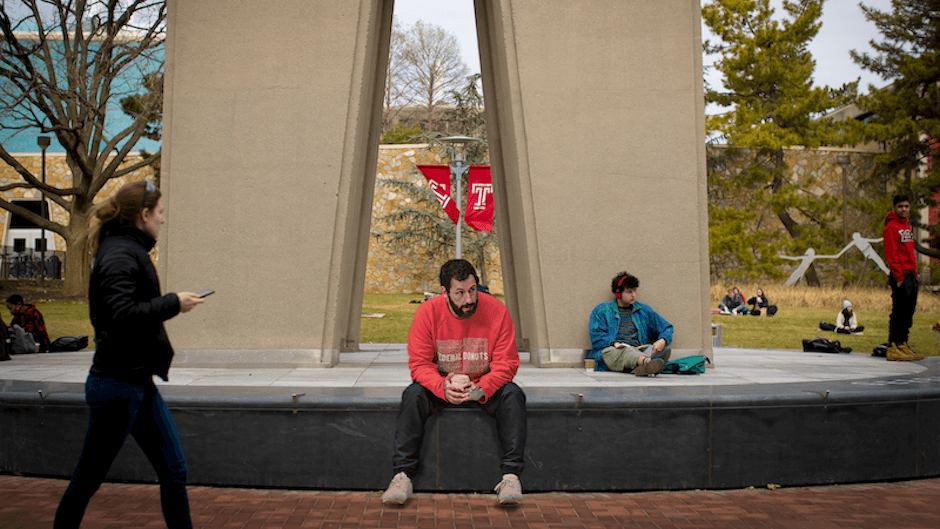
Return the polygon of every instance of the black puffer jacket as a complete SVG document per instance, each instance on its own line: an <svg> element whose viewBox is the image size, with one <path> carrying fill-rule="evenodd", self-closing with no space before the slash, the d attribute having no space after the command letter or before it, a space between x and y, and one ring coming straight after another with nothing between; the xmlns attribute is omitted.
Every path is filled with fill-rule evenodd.
<svg viewBox="0 0 940 529"><path fill-rule="evenodd" d="M112 377L121 381L144 384L150 381L154 373L166 381L174 352L162 323L180 313L180 304L177 295L173 293L161 296L158 276L148 253L156 241L152 236L135 228L127 228L105 238L100 245L91 275L89 290L89 312L95 335L96 349L91 372L100 376Z"/></svg>

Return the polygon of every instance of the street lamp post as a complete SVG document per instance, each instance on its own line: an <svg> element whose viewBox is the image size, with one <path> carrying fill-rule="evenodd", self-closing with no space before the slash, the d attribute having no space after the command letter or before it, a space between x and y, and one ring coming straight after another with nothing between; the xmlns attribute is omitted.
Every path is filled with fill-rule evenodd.
<svg viewBox="0 0 940 529"><path fill-rule="evenodd" d="M850 161L850 157L847 153L842 153L837 156L837 163L841 166L842 172L842 213L843 235L843 249L847 244L846 206L847 173ZM847 252L843 254L844 270L847 270Z"/></svg>
<svg viewBox="0 0 940 529"><path fill-rule="evenodd" d="M478 142L483 140L465 136L452 136L439 139L443 143L454 145L454 153L450 167L456 179L456 204L458 211L458 218L456 224L456 259L462 259L462 232L461 225L463 221L464 213L464 209L461 201L462 193L462 174L468 170L469 166L464 164L464 153L457 148L461 146L465 149L466 144L470 142Z"/></svg>
<svg viewBox="0 0 940 529"><path fill-rule="evenodd" d="M42 152L41 180L44 185L46 182L46 149L50 146L51 140L49 136L37 136L37 145L41 148ZM45 279L46 272L45 267L45 254L46 244L45 229L41 226L40 249L41 262L40 265L40 278ZM45 194L41 190L41 195L43 198L40 210L40 215L44 217L44 213L46 206Z"/></svg>

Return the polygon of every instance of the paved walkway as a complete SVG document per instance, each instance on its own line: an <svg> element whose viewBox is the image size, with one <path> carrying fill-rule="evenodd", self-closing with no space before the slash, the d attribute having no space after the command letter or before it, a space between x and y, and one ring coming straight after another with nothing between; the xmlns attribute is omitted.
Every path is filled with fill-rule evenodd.
<svg viewBox="0 0 940 529"><path fill-rule="evenodd" d="M377 492L269 490L203 487L190 487L189 494L194 527L243 529L280 528L516 528L567 529L590 528L772 528L854 529L901 528L934 529L940 526L940 478L887 484L865 484L799 488L629 493L559 493L526 495L520 507L506 509L497 506L493 495L461 494L419 494L402 507L384 507ZM164 527L157 485L105 483L92 500L81 528L87 529ZM27 529L51 527L55 510L67 481L0 475L0 529Z"/></svg>
<svg viewBox="0 0 940 529"><path fill-rule="evenodd" d="M715 367L698 376L677 376L639 377L609 372L587 372L582 368L539 368L529 363L529 353L520 353L521 366L514 381L523 388L593 387L598 388L636 387L740 386L816 382L860 381L884 377L917 375L928 370L924 362L887 362L866 352L846 354L816 354L793 350L753 349L721 347L714 349ZM289 387L323 388L349 388L380 387L404 389L410 382L405 344L362 344L360 352L340 354L340 364L332 368L304 368L276 367L228 368L173 365L168 383L155 378L161 388L186 387L190 390L200 387L284 388ZM85 383L93 352L16 355L12 361L0 363L0 391L4 390L3 381L26 381L50 383Z"/></svg>

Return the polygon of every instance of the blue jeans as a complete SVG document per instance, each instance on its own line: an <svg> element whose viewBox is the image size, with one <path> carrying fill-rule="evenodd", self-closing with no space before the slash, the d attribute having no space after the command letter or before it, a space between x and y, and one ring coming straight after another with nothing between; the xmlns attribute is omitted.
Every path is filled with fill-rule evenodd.
<svg viewBox="0 0 940 529"><path fill-rule="evenodd" d="M437 397L416 381L404 390L396 423L395 452L393 459L393 473L405 472L412 480L418 471L421 444L424 436L426 419L443 408L454 405ZM466 402L455 406L464 407L479 407L496 420L497 432L502 451L501 458L501 471L505 474L520 475L524 468L524 451L526 439L526 397L522 390L511 381L498 390L483 404L476 402Z"/></svg>
<svg viewBox="0 0 940 529"><path fill-rule="evenodd" d="M186 490L187 469L178 432L166 404L152 382L143 385L123 382L89 373L85 386L86 400L90 408L89 423L82 452L67 489L56 512L54 528L78 528L89 501L104 480L110 467L129 434L133 436L155 470L160 484L161 504L167 526L171 529L192 527Z"/></svg>

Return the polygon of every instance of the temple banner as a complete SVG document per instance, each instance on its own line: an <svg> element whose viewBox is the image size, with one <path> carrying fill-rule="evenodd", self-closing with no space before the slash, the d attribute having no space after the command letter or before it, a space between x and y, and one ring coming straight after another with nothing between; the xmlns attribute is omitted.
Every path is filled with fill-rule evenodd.
<svg viewBox="0 0 940 529"><path fill-rule="evenodd" d="M474 165L469 167L468 184L468 198L465 210L465 218L467 225L478 231L492 232L492 226L494 210L492 196L493 189L489 165Z"/></svg>

